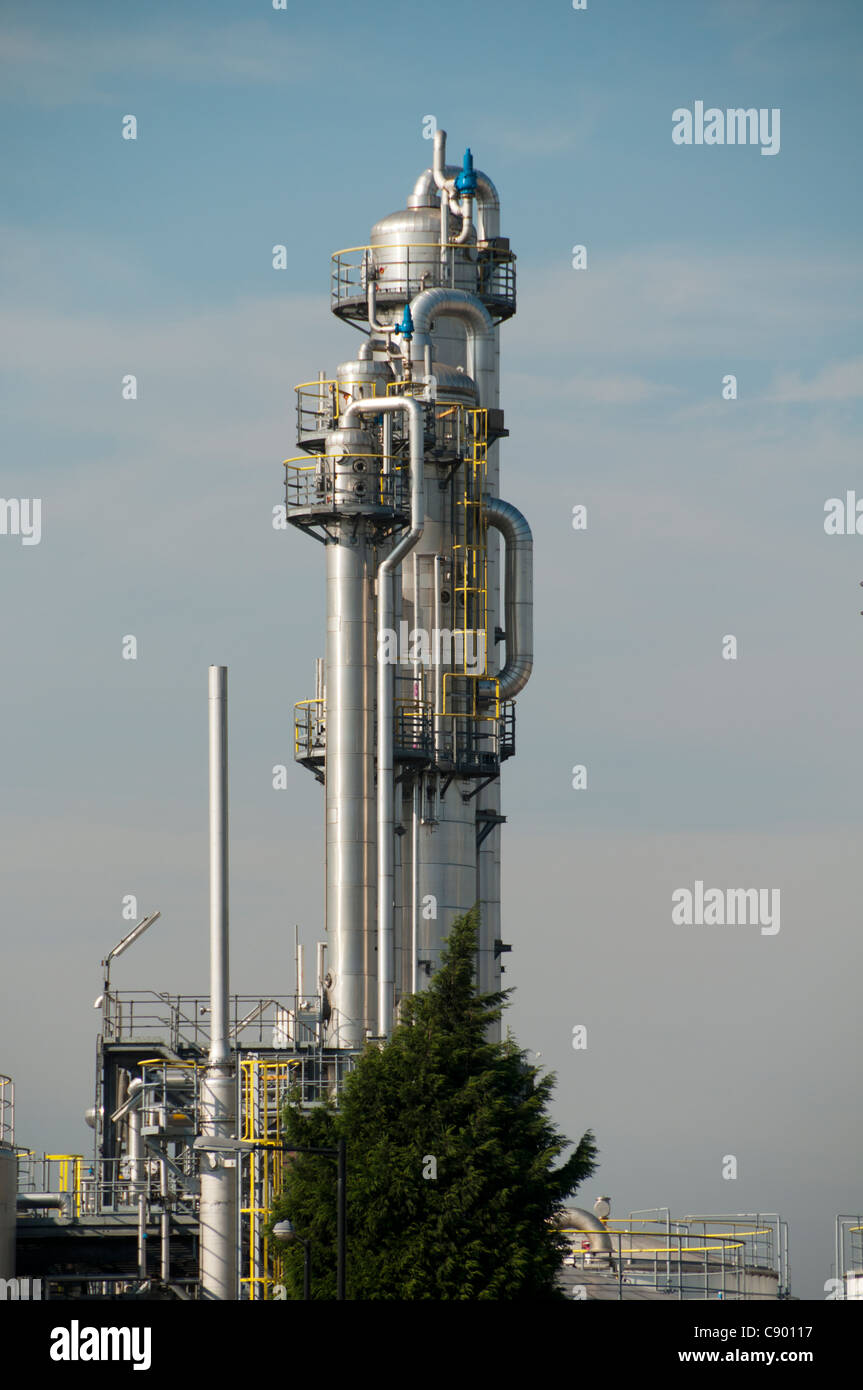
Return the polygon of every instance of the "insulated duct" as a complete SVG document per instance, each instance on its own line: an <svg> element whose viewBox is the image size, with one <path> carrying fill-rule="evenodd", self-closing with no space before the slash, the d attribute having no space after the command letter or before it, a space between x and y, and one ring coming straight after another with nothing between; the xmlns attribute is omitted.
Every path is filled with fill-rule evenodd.
<svg viewBox="0 0 863 1390"><path fill-rule="evenodd" d="M497 676L500 697L503 701L512 698L524 688L531 674L533 665L533 542L531 530L525 518L513 505L493 496L482 501L487 523L499 531L505 542L505 585L504 612L506 651L506 663Z"/></svg>

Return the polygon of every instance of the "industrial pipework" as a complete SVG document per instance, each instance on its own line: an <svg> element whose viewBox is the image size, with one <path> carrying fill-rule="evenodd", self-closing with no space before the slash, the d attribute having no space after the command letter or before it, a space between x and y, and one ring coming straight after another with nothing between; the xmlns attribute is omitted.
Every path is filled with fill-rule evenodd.
<svg viewBox="0 0 863 1390"><path fill-rule="evenodd" d="M287 460L287 521L323 542L326 550L326 657L313 698L296 705L295 755L325 787L327 955L322 1016L328 1047L357 1049L369 1038L389 1035L403 998L429 982L454 919L479 903L478 986L485 992L501 986L500 881L500 767L515 751L515 697L524 687L532 670L532 537L522 513L500 497L498 441L507 434L499 404L499 325L515 313L515 257L499 230L499 199L494 185L466 150L461 166L446 165L446 132L436 132L432 166L419 177L404 209L376 223L368 244L333 254L332 311L367 336L355 357L297 389L299 458ZM505 546L505 587L501 596L499 548Z"/></svg>
<svg viewBox="0 0 863 1390"><path fill-rule="evenodd" d="M236 1127L236 1080L229 1033L228 784L227 759L227 667L209 667L209 835L210 859L210 1043L207 1069L201 1085L202 1137L214 1140L214 1150L201 1153L200 1200L200 1273L202 1298L212 1300L234 1300L237 1296L236 1240L238 1209L237 1155L218 1151L218 1140L233 1137Z"/></svg>

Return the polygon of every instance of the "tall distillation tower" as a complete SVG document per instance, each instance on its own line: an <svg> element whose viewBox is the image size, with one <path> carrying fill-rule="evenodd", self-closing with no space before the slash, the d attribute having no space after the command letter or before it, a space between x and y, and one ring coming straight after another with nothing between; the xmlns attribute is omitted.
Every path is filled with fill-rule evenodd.
<svg viewBox="0 0 863 1390"><path fill-rule="evenodd" d="M402 998L424 986L439 964L442 945L454 919L478 902L481 916L476 981L483 992L500 988L502 950L500 903L500 765L515 752L515 696L526 684L532 669L532 536L526 520L499 495L498 440L507 435L499 402L499 324L515 313L515 257L499 231L499 199L494 185L465 152L463 167L446 165L446 133L435 133L434 166L419 177L406 207L375 224L369 245L333 254L332 311L368 339L335 374L297 387L299 459L287 460L287 520L324 543L326 561L326 656L317 663L316 696L295 706L295 755L325 786L327 957L323 981L328 1046L356 1049L368 1037L389 1035Z"/></svg>

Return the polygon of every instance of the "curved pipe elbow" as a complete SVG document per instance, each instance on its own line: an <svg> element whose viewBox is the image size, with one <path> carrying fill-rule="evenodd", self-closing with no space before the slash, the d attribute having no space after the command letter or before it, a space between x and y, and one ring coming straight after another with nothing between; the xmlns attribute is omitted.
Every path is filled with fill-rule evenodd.
<svg viewBox="0 0 863 1390"><path fill-rule="evenodd" d="M454 244L459 245L463 245L468 241L472 227L472 204L473 200L471 195L467 195L460 205L458 209L462 219L462 225L461 230Z"/></svg>
<svg viewBox="0 0 863 1390"><path fill-rule="evenodd" d="M496 404L494 397L494 362L495 344L494 323L486 308L476 296L462 290L442 288L429 288L416 295L410 306L414 329L411 350L412 362L423 364L425 348L430 341L431 326L436 316L449 316L464 322L468 329L468 350L467 373L480 387L480 405L488 407Z"/></svg>
<svg viewBox="0 0 863 1390"><path fill-rule="evenodd" d="M438 129L434 131L433 144L433 177L435 185L438 189L442 189L446 182L446 167L445 163L446 141L446 131Z"/></svg>
<svg viewBox="0 0 863 1390"><path fill-rule="evenodd" d="M494 322L485 306L473 295L463 290L435 287L419 292L412 301L410 307L416 336L427 334L436 315L447 315L463 319L469 322L476 334L489 338L493 343L494 331Z"/></svg>
<svg viewBox="0 0 863 1390"><path fill-rule="evenodd" d="M73 1194L69 1192L49 1192L35 1193L19 1193L16 1197L16 1205L19 1210L54 1208L58 1208L61 1218L72 1220L73 1215L72 1203Z"/></svg>
<svg viewBox="0 0 863 1390"><path fill-rule="evenodd" d="M376 285L373 279L369 279L367 289L367 309L369 326L371 330L385 336L388 343L394 331L392 326L377 322L377 304Z"/></svg>
<svg viewBox="0 0 863 1390"><path fill-rule="evenodd" d="M611 1237L606 1228L593 1213L580 1208L570 1208L563 1209L560 1219L561 1226L571 1228L582 1232L590 1238L591 1252L603 1252L610 1255L613 1251L613 1245Z"/></svg>
<svg viewBox="0 0 863 1390"><path fill-rule="evenodd" d="M520 692L528 682L533 668L533 540L529 524L517 508L499 498L487 497L483 504L487 524L502 534L505 546L505 580L504 613L507 658L504 666L495 678L498 682L500 699L510 699Z"/></svg>
<svg viewBox="0 0 863 1390"><path fill-rule="evenodd" d="M492 180L482 170L475 170L477 185L476 199L477 205L477 237L480 242L499 236L500 201L498 193ZM440 187L436 180L434 169L428 168L416 180L409 206L428 206ZM443 182L456 178L460 171L459 166L445 164L440 172Z"/></svg>

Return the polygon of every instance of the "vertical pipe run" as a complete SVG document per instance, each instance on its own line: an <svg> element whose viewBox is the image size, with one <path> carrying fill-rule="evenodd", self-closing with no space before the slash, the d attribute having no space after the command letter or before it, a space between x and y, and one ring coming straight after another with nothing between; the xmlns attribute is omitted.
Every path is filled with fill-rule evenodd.
<svg viewBox="0 0 863 1390"><path fill-rule="evenodd" d="M128 1149L130 1164L132 1188L136 1196L137 1220L137 1252L138 1274L142 1279L147 1277L146 1235L147 1196L146 1191L146 1170L143 1157L142 1120L140 1105L141 1098L139 1093L138 1098L128 1112ZM133 1096L142 1091L143 1083L139 1077L130 1081L129 1094Z"/></svg>
<svg viewBox="0 0 863 1390"><path fill-rule="evenodd" d="M433 642L432 658L434 666L433 721L433 754L436 762L442 755L441 722L442 700L442 682L443 672L441 644L436 635ZM439 634L442 626L441 613L442 555L434 554L434 633Z"/></svg>
<svg viewBox="0 0 863 1390"><path fill-rule="evenodd" d="M137 1198L138 1223L137 1232L137 1249L138 1271L139 1277L144 1280L147 1276L146 1231L146 1219L147 1201L146 1196L142 1191Z"/></svg>
<svg viewBox="0 0 863 1390"><path fill-rule="evenodd" d="M166 1284L170 1281L170 1222L168 1168L166 1159L163 1155L159 1160L160 1189L161 1199L160 1236L160 1249L161 1281Z"/></svg>
<svg viewBox="0 0 863 1390"><path fill-rule="evenodd" d="M411 905L411 992L415 994L418 988L417 959L418 955L418 864L419 842L419 823L421 806L422 784L421 774L417 773L414 782L412 804Z"/></svg>
<svg viewBox="0 0 863 1390"><path fill-rule="evenodd" d="M346 1140L340 1137L337 1142L337 1300L345 1301L346 1296Z"/></svg>
<svg viewBox="0 0 863 1390"><path fill-rule="evenodd" d="M369 1023L366 1010L370 982L366 981L369 940L374 931L374 824L375 808L372 724L374 713L368 694L373 678L368 622L371 549L362 533L354 537L352 527L340 532L338 541L326 546L328 623L326 669L327 695L326 745L327 755L325 789L328 959L333 978L332 1013L328 1036L329 1045L352 1047L361 1046Z"/></svg>
<svg viewBox="0 0 863 1390"><path fill-rule="evenodd" d="M210 1066L220 1066L230 1061L228 1034L228 849L227 732L227 667L211 666L209 670L209 807L210 863L210 1007L211 1032L209 1056Z"/></svg>
<svg viewBox="0 0 863 1390"><path fill-rule="evenodd" d="M424 521L423 442L423 409L416 400L404 398L393 403L395 408L407 410L409 426L411 501L411 528L378 567L378 669L377 702L378 709L377 790L378 868L378 974L377 1031L379 1036L388 1036L392 1028L394 996L394 896L395 892L393 836L394 820L394 722L393 713L394 683L392 667L383 659L384 637L392 631L394 619L393 577L397 567L422 534Z"/></svg>
<svg viewBox="0 0 863 1390"><path fill-rule="evenodd" d="M476 808L499 814L500 801L499 781L484 788L481 801L464 802L453 787L441 809L439 824L433 830L421 824L420 836L418 901L429 895L437 899L435 920L419 922L419 956L437 965L441 946L454 917L478 900L481 908L478 957L478 984L483 991L498 988L500 962L494 956L494 941L500 934L500 832L497 824L480 848L476 848ZM440 320L455 319L466 332L464 359L466 373L477 384L479 408L492 409L498 405L498 330L479 296L460 289L439 287L419 291L410 303L414 331L409 350L418 370L429 342L441 344ZM493 528L487 535L487 630L493 642L499 614L498 534ZM457 757L457 749L448 750L440 747L462 722L440 719L437 732L438 757ZM488 445L485 487L497 496L497 442ZM443 164L443 149L437 156L436 186L458 172ZM481 209L497 202L492 185L478 185ZM448 546L445 529L439 548Z"/></svg>
<svg viewBox="0 0 863 1390"><path fill-rule="evenodd" d="M343 426L353 425L357 416L364 414L406 412L408 420L410 465L410 528L378 566L377 757L377 927L378 952L377 973L377 1031L379 1036L388 1036L392 1027L394 996L394 854L393 843L394 817L394 725L393 709L394 689L393 671L384 654L394 621L394 575L405 556L413 549L423 532L425 511L424 472L423 409L418 400L408 397L386 399L367 399L353 402L342 417Z"/></svg>
<svg viewBox="0 0 863 1390"><path fill-rule="evenodd" d="M392 412L384 413L382 425L382 446L383 452L382 471L383 477L388 477L391 473L393 446L393 421Z"/></svg>
<svg viewBox="0 0 863 1390"><path fill-rule="evenodd" d="M215 1139L233 1137L236 1124L236 1088L228 1031L228 794L227 763L227 667L209 667L210 980L211 987L210 1006L211 1028L209 1064L201 1086L202 1135ZM232 1301L237 1299L237 1269L238 1173L236 1156L228 1157L225 1152L203 1153L200 1186L200 1277L202 1298L209 1300Z"/></svg>

